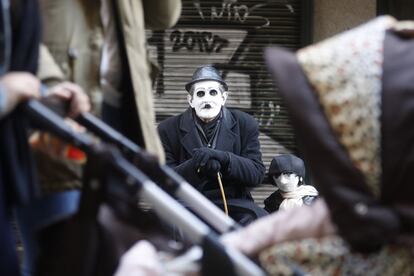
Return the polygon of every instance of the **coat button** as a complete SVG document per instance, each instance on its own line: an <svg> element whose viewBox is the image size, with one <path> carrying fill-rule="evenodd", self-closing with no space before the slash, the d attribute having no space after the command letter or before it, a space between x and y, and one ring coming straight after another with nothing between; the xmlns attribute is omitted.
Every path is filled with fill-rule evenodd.
<svg viewBox="0 0 414 276"><path fill-rule="evenodd" d="M62 62L60 65L60 66L62 70L65 75L69 75L69 72L70 70L68 62Z"/></svg>
<svg viewBox="0 0 414 276"><path fill-rule="evenodd" d="M68 49L68 53L69 57L74 58L72 59L77 59L79 57L79 53L77 49L72 47Z"/></svg>
<svg viewBox="0 0 414 276"><path fill-rule="evenodd" d="M101 33L97 31L95 31L95 32L89 39L89 44L91 49L94 50L100 50L103 43L103 37Z"/></svg>
<svg viewBox="0 0 414 276"><path fill-rule="evenodd" d="M368 211L368 208L366 204L360 203L358 203L354 205L354 211L358 214L362 216L366 215Z"/></svg>

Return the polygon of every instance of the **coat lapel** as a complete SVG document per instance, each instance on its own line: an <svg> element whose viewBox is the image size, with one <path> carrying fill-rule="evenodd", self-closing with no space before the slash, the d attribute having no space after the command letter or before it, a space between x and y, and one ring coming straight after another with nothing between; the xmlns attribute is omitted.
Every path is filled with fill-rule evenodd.
<svg viewBox="0 0 414 276"><path fill-rule="evenodd" d="M194 149L202 147L202 144L196 129L194 123L192 116L192 109L188 108L184 113L180 121L180 130L182 134L181 143L183 147L187 152L190 156L193 156L193 151Z"/></svg>
<svg viewBox="0 0 414 276"><path fill-rule="evenodd" d="M192 111L189 107L184 113L180 121L180 130L182 133L181 143L183 147L187 152L191 156L193 156L193 151L194 149L202 147L202 143L196 129L192 116ZM217 140L216 149L226 151L233 152L233 146L236 140L237 135L234 130L236 123L230 111L226 107L223 110L223 119L218 136Z"/></svg>
<svg viewBox="0 0 414 276"><path fill-rule="evenodd" d="M223 119L218 136L217 140L216 149L220 150L233 152L233 146L236 140L237 135L234 130L235 126L236 126L236 122L231 113L227 108L223 108Z"/></svg>

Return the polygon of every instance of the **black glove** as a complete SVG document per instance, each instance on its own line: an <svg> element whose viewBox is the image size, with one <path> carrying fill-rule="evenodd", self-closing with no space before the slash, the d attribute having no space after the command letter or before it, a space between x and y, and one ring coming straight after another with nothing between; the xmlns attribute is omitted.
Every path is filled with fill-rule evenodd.
<svg viewBox="0 0 414 276"><path fill-rule="evenodd" d="M198 170L206 166L206 165L208 161L213 159L219 162L222 168L226 168L228 165L230 158L228 153L223 151L211 149L211 148L204 147L202 148L196 149L194 150L193 159L195 169Z"/></svg>
<svg viewBox="0 0 414 276"><path fill-rule="evenodd" d="M217 177L217 173L220 172L221 168L221 166L220 162L215 159L210 159L206 164L205 166L201 168L201 173L202 173L208 177L211 178L215 178Z"/></svg>

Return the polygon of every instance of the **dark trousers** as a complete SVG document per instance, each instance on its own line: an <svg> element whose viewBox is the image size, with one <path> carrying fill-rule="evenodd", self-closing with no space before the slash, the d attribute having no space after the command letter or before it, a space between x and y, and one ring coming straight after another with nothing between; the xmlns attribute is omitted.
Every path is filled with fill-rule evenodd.
<svg viewBox="0 0 414 276"><path fill-rule="evenodd" d="M102 107L102 120L116 130L121 133L139 146L143 147L144 144L141 130L135 105L131 104L125 105L121 108L115 107L103 102Z"/></svg>
<svg viewBox="0 0 414 276"><path fill-rule="evenodd" d="M121 109L119 108L114 107L104 102L103 101L102 110L102 120L109 125L119 132L123 133L123 129L124 127L122 122L122 118Z"/></svg>
<svg viewBox="0 0 414 276"><path fill-rule="evenodd" d="M19 276L19 267L18 260L16 252L16 246L15 239L10 226L11 215L10 208L8 208L5 188L3 182L2 184L0 180L0 271L1 275ZM11 182L7 184L12 184Z"/></svg>

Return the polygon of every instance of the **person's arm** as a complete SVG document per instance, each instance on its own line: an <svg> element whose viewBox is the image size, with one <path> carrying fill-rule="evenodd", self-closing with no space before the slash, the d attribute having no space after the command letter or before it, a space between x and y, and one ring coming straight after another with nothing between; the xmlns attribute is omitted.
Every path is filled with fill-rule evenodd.
<svg viewBox="0 0 414 276"><path fill-rule="evenodd" d="M12 111L19 103L25 100L32 98L36 98L40 97L40 83L38 79L30 73L22 72L11 72L6 74L0 78L0 118L2 118Z"/></svg>
<svg viewBox="0 0 414 276"><path fill-rule="evenodd" d="M240 184L253 187L259 185L263 180L265 173L265 167L261 159L260 145L258 136L259 134L258 126L257 122L252 119L249 123L246 123L246 127L242 128L241 137L242 144L241 146L242 150L240 155L229 153L230 159L227 171L222 175L228 179L237 180L241 183Z"/></svg>
<svg viewBox="0 0 414 276"><path fill-rule="evenodd" d="M169 1L161 0L143 0L144 13L145 19L146 28L154 30L160 30L169 28L175 25L181 13L181 9L182 5L181 0L167 0Z"/></svg>
<svg viewBox="0 0 414 276"><path fill-rule="evenodd" d="M145 240L141 240L135 244L121 257L118 268L115 272L114 276L125 276L146 275L159 276L165 273L163 265L155 247L152 244Z"/></svg>
<svg viewBox="0 0 414 276"><path fill-rule="evenodd" d="M69 82L61 82L48 90L48 96L56 96L61 99L66 101L70 101L68 117L75 117L79 114L85 112L89 112L91 108L90 102L88 97L81 87L73 83Z"/></svg>
<svg viewBox="0 0 414 276"><path fill-rule="evenodd" d="M241 185L250 187L254 187L260 184L264 178L265 168L261 159L260 145L258 137L259 133L257 122L252 117L245 117L245 119L240 120L240 142L241 152L237 154L227 151L225 151L203 147L195 150L193 155L194 167L213 175L212 172L221 172L225 180L230 180L236 182ZM218 166L211 162L216 160L220 163Z"/></svg>
<svg viewBox="0 0 414 276"><path fill-rule="evenodd" d="M309 206L305 206L283 211L279 211L256 221L245 228L240 230L223 235L222 240L224 244L235 248L248 255L254 255L264 248L283 242L288 241L299 240L305 238L328 236L336 233L336 229L331 220L329 210L323 199L317 199L313 205Z"/></svg>
<svg viewBox="0 0 414 276"><path fill-rule="evenodd" d="M163 146L166 158L166 164L172 168L189 182L194 183L199 181L199 177L196 172L194 168L193 159L190 159L183 162L179 162L177 155L173 150L174 146L181 143L177 139L173 139L175 136L168 132L172 130L165 127L173 122L169 121L164 124L160 124L158 127L158 133Z"/></svg>

